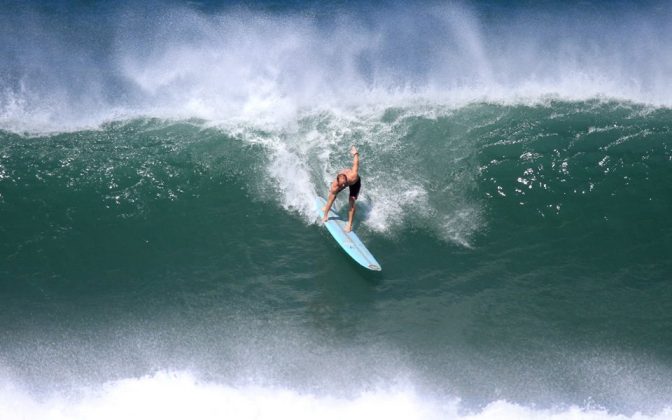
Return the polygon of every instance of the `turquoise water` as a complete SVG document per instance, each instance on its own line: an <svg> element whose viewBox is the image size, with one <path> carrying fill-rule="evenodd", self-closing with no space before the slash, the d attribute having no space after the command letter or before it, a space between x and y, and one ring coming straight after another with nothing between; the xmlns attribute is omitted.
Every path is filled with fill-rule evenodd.
<svg viewBox="0 0 672 420"><path fill-rule="evenodd" d="M5 52L15 58L13 67L4 63L0 125L0 418L117 418L121 417L212 418L538 418L574 416L578 418L672 417L672 287L672 221L672 114L661 87L644 76L656 73L654 60L620 72L602 67L609 53L585 64L583 53L565 49L583 75L561 76L550 68L559 63L526 43L528 54L538 54L542 76L511 65L501 80L491 80L481 63L501 63L489 48L500 43L514 49L525 38L519 29L504 32L495 5L418 7L396 32L379 10L367 10L370 26L349 16L347 5L310 17L311 5L261 11L165 5L165 21L149 24L130 2L125 10L94 5L59 15L66 22L93 17L106 24L89 30L105 36L89 47L65 25L52 40L57 48L80 46L79 64L63 63L78 74L42 76L25 58L53 64L53 56L37 44L17 44L44 37L38 28L26 29L33 38L4 29ZM360 148L363 185L354 229L384 268L379 274L363 270L350 260L315 219L313 204L337 171L350 164L349 145ZM565 21L519 4L506 15L513 20L546 19L546 29L530 28L550 37ZM442 23L443 51L419 35L428 16ZM422 63L392 60L386 39L403 51L430 49ZM670 8L646 8L619 19L605 12L604 19L653 22ZM476 79L462 78L460 68L438 65L449 55L469 57ZM60 11L16 8L15 20L40 20ZM353 57L354 67L331 79L319 71ZM302 54L342 43L346 49L311 59ZM565 16L599 14L599 3L591 11L564 10ZM149 42L147 56L138 53L135 38ZM595 43L591 31L577 22L573 28ZM106 74L94 76L90 68L110 64ZM335 207L344 215L348 202L340 196ZM621 58L637 55L625 44ZM667 37L665 28L648 35ZM670 76L662 66L659 81ZM611 40L625 36L613 29Z"/></svg>

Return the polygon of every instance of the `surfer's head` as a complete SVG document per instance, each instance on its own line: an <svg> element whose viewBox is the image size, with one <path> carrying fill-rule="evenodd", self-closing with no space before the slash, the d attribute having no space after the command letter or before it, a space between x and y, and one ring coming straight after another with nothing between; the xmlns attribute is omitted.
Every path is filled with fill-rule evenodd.
<svg viewBox="0 0 672 420"><path fill-rule="evenodd" d="M339 186L339 187L343 188L347 186L347 184L348 180L346 175L341 173L342 174L338 174L337 178L337 182Z"/></svg>

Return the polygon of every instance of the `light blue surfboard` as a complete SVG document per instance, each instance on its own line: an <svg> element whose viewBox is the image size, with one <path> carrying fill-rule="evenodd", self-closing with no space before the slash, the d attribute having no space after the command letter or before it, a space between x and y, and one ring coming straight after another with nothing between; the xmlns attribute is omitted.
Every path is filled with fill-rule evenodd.
<svg viewBox="0 0 672 420"><path fill-rule="evenodd" d="M346 221L342 220L333 210L333 205L329 212L327 221L325 225L330 233L343 249L358 263L364 267L374 271L381 271L382 269L378 262L353 231L349 232L345 232ZM321 197L317 197L315 202L317 215L321 220L323 213L322 209L326 204L326 200Z"/></svg>

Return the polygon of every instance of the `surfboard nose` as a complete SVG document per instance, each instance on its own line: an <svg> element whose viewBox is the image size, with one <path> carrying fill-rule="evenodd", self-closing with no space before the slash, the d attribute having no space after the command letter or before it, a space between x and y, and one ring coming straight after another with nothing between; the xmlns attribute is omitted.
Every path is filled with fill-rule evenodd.
<svg viewBox="0 0 672 420"><path fill-rule="evenodd" d="M373 271L383 271L375 258L361 241L354 231L345 232L345 222L336 214L330 209L329 218L324 225L328 231L346 253L363 267ZM321 210L326 203L324 199L320 197L316 197L316 207L318 216L322 216Z"/></svg>

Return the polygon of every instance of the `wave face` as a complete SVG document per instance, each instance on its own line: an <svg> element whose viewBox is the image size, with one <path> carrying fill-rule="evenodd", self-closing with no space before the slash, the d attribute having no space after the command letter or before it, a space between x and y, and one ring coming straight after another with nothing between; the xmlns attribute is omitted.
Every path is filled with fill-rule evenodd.
<svg viewBox="0 0 672 420"><path fill-rule="evenodd" d="M669 37L668 4L571 6L549 3L399 5L395 3L320 6L312 3L241 5L156 3L146 7L136 3L74 5L66 3L9 3L0 24L0 118L0 417L5 418L347 418L670 418L672 414L672 287L672 221L672 147L665 42ZM349 145L361 150L363 184L354 228L384 267L381 273L362 272L315 222L313 204L339 169L350 164ZM343 214L348 203L341 196L335 206Z"/></svg>

